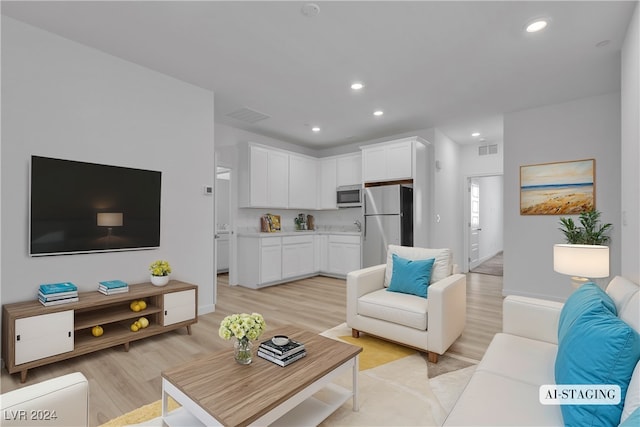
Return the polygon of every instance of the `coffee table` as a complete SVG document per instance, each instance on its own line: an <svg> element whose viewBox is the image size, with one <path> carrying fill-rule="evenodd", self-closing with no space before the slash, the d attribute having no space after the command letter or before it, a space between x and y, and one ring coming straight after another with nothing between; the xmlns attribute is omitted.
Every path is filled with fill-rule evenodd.
<svg viewBox="0 0 640 427"><path fill-rule="evenodd" d="M256 355L250 365L240 365L235 362L232 349L219 351L185 364L162 372L162 417L167 425L192 425L196 419L205 426L294 425L317 425L351 397L354 412L358 410L358 356L362 348L318 335L292 326L271 330L262 336L261 341L275 335L285 335L304 343L307 353L305 357L285 367L281 367ZM348 390L331 382L350 368L352 372L352 389ZM182 405L182 409L169 413L167 409L168 395Z"/></svg>

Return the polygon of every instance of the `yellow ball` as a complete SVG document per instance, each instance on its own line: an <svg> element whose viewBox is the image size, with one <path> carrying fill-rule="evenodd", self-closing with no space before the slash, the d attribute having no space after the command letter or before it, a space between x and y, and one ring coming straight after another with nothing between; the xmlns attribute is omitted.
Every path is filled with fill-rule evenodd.
<svg viewBox="0 0 640 427"><path fill-rule="evenodd" d="M146 301L143 300L139 300L138 303L141 309L142 310L143 310L147 308L147 304Z"/></svg>
<svg viewBox="0 0 640 427"><path fill-rule="evenodd" d="M145 328L149 326L149 320L146 318L145 317L141 317L138 321L142 328Z"/></svg>
<svg viewBox="0 0 640 427"><path fill-rule="evenodd" d="M138 324L134 323L130 326L131 331L136 332L139 330Z"/></svg>
<svg viewBox="0 0 640 427"><path fill-rule="evenodd" d="M94 337L98 337L103 335L104 332L102 327L98 325L92 328L91 332Z"/></svg>

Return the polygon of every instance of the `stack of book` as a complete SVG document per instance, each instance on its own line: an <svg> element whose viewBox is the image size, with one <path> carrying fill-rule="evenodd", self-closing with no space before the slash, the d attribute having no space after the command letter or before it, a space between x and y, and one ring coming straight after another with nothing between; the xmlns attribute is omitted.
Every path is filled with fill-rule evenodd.
<svg viewBox="0 0 640 427"><path fill-rule="evenodd" d="M39 302L45 306L50 306L74 302L78 302L78 295L77 288L72 282L62 282L64 283L44 284L40 285L38 295Z"/></svg>
<svg viewBox="0 0 640 427"><path fill-rule="evenodd" d="M111 280L109 281L103 281L99 282L98 291L106 295L111 295L130 291L127 283L123 281L119 280Z"/></svg>
<svg viewBox="0 0 640 427"><path fill-rule="evenodd" d="M258 349L258 356L263 358L283 367L288 365L306 356L306 351L303 343L291 340L286 345L277 345L270 339L261 343Z"/></svg>

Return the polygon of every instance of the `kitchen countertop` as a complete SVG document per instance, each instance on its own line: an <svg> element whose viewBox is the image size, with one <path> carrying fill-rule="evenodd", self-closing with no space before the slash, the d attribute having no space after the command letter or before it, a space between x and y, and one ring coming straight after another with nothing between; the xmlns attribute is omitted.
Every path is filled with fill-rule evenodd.
<svg viewBox="0 0 640 427"><path fill-rule="evenodd" d="M263 232L246 230L238 232L238 236L245 237L270 237L287 236L310 235L340 235L361 236L362 233L356 230L351 231L349 230L322 230L302 230L298 231L292 230L287 230L276 232Z"/></svg>

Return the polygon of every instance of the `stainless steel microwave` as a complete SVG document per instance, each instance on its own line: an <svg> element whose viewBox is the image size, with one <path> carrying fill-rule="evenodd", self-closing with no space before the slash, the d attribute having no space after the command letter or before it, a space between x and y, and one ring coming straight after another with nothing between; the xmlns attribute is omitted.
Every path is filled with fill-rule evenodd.
<svg viewBox="0 0 640 427"><path fill-rule="evenodd" d="M350 207L358 207L362 206L362 186L358 185L351 185L347 186L341 186L337 187L337 193L336 197L337 207L341 208Z"/></svg>

